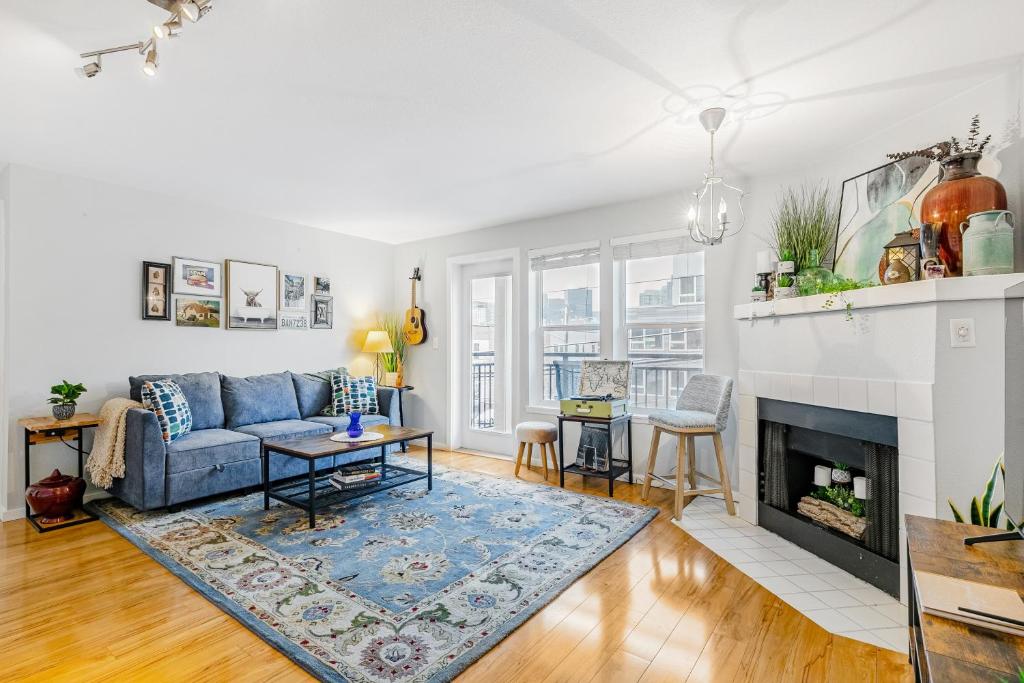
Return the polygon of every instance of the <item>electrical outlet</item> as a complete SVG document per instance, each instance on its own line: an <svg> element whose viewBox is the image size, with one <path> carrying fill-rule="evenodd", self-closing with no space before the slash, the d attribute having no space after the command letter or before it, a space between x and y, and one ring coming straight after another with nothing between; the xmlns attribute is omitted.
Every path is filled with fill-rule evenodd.
<svg viewBox="0 0 1024 683"><path fill-rule="evenodd" d="M975 328L975 324L974 319L969 318L965 319L950 319L950 342L952 348L976 347Z"/></svg>

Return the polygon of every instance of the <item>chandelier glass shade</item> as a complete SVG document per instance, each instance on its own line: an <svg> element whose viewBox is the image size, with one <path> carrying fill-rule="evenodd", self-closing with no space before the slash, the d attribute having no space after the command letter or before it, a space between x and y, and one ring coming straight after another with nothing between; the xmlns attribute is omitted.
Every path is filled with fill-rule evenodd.
<svg viewBox="0 0 1024 683"><path fill-rule="evenodd" d="M745 222L743 207L744 191L726 182L724 178L717 174L715 164L714 144L715 134L722 124L726 113L725 109L716 107L704 110L699 117L701 123L710 136L710 155L708 169L699 188L693 192L693 198L687 213L687 221L690 238L695 242L708 246L719 244L727 237L735 235L742 229ZM734 217L738 214L738 221L731 220L730 211Z"/></svg>

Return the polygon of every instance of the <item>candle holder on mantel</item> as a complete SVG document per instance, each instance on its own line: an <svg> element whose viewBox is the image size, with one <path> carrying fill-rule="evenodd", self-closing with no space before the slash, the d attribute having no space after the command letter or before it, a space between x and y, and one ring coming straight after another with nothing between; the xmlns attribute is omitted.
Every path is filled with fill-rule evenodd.
<svg viewBox="0 0 1024 683"><path fill-rule="evenodd" d="M908 231L897 233L891 241L885 245L885 259L888 264L884 272L883 284L895 284L919 280L920 274L921 246L918 238L913 235L913 231Z"/></svg>

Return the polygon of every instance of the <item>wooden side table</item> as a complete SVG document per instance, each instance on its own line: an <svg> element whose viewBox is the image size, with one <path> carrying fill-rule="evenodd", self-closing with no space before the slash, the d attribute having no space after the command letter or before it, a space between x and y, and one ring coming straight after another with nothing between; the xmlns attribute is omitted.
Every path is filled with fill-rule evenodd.
<svg viewBox="0 0 1024 683"><path fill-rule="evenodd" d="M32 483L30 467L31 446L45 443L62 442L66 444L68 439L74 439L77 443L78 477L83 477L83 438L84 430L98 426L103 421L97 415L89 413L78 413L68 420L57 420L51 416L24 418L18 420L18 425L24 428L24 455L25 489ZM25 507L25 518L41 533L79 524L95 521L97 517L84 510L77 510L73 518L67 521L53 524L42 524L32 512L26 500Z"/></svg>
<svg viewBox="0 0 1024 683"><path fill-rule="evenodd" d="M907 561L910 657L916 681L1017 681L1020 664L1024 661L1024 638L959 622L924 612L918 600L917 573L926 572L1024 592L1024 541L1007 541L965 546L965 537L999 533L995 529L906 515Z"/></svg>
<svg viewBox="0 0 1024 683"><path fill-rule="evenodd" d="M594 477L608 480L608 495L613 498L614 492L614 480L627 473L629 483L633 484L633 464L631 418L630 413L610 418L603 418L560 415L558 417L558 437L560 481L560 487L564 488L565 473L578 474L584 477ZM606 473L586 469L578 466L574 463L570 465L565 465L564 454L564 432L563 428L565 422L576 422L582 425L589 424L606 425L607 431L609 462L609 469ZM613 426L624 422L626 426L626 442L627 460L614 458L614 447L612 435Z"/></svg>
<svg viewBox="0 0 1024 683"><path fill-rule="evenodd" d="M404 426L404 417L403 396L405 392L414 390L414 386L409 385L403 386L396 386L380 385L385 388L395 389L398 393L398 399L400 426ZM401 443L401 449L403 453L408 451L408 446L406 440Z"/></svg>

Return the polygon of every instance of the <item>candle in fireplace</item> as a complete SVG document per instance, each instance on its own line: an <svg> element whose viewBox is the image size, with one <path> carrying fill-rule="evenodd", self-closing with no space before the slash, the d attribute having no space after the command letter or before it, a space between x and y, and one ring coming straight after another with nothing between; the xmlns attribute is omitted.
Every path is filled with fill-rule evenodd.
<svg viewBox="0 0 1024 683"><path fill-rule="evenodd" d="M830 485L832 481L832 469L826 466L816 465L814 472L814 484L817 486L826 487Z"/></svg>

